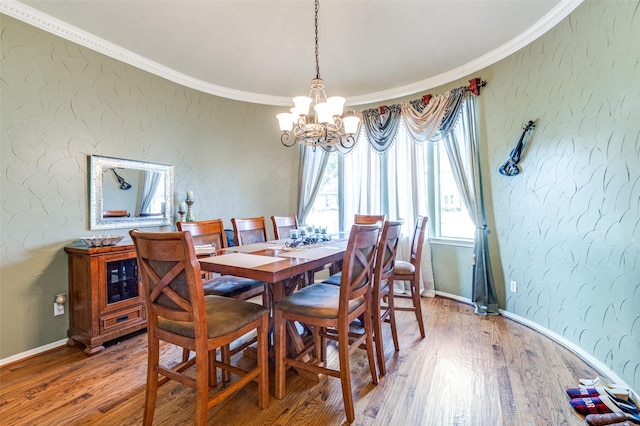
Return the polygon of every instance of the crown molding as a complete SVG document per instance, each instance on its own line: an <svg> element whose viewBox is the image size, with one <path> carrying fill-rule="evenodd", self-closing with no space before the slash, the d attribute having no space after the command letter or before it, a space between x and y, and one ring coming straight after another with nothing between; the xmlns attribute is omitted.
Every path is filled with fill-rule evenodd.
<svg viewBox="0 0 640 426"><path fill-rule="evenodd" d="M15 0L0 0L0 12L48 32L140 69L187 87L209 94L238 101L277 106L290 106L291 102L289 98L242 91L216 85L181 73L68 24ZM349 97L347 105L360 105L385 101L424 91L465 77L497 62L529 44L552 28L581 4L584 0L562 0L558 5L519 36L486 54L457 68L430 78L394 88L369 94Z"/></svg>

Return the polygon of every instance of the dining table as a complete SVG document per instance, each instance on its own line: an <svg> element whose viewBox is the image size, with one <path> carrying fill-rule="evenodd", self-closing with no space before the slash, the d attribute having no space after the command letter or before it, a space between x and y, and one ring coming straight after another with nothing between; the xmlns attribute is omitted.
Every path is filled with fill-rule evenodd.
<svg viewBox="0 0 640 426"><path fill-rule="evenodd" d="M304 277L328 264L340 264L343 260L348 240L342 237L318 244L292 248L286 246L291 240L277 240L238 246L217 250L215 256L199 257L201 270L226 275L231 275L259 280L267 283L267 298L273 319L273 305L294 291L299 286L307 285ZM302 350L304 346L303 336L294 324L287 324L288 346L290 350L298 352Z"/></svg>

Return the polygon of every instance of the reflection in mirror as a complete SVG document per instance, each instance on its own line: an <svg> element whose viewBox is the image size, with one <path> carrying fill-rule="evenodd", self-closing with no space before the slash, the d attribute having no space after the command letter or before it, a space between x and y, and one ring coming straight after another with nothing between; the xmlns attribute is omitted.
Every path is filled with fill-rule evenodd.
<svg viewBox="0 0 640 426"><path fill-rule="evenodd" d="M173 166L160 164L92 155L89 158L89 226L90 230L145 227L171 225L173 221Z"/></svg>

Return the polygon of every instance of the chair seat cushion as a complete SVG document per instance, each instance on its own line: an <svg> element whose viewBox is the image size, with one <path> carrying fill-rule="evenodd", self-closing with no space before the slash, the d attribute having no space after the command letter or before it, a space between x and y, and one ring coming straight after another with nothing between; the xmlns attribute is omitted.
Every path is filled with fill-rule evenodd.
<svg viewBox="0 0 640 426"><path fill-rule="evenodd" d="M341 279L342 273L340 272L337 273L332 275L328 278L325 280L321 282L323 283L330 284L339 286L341 282Z"/></svg>
<svg viewBox="0 0 640 426"><path fill-rule="evenodd" d="M207 319L207 324L208 338L214 338L226 335L236 331L248 324L258 319L263 315L268 314L269 310L260 305L253 303L236 299L219 296L209 295L204 297L205 307ZM192 338L195 337L193 322L173 321L160 317L158 323L158 328L172 333Z"/></svg>
<svg viewBox="0 0 640 426"><path fill-rule="evenodd" d="M395 276L402 275L412 275L415 273L415 269L414 265L409 262L403 261L396 261L395 263L394 274Z"/></svg>
<svg viewBox="0 0 640 426"><path fill-rule="evenodd" d="M303 288L300 290L281 300L275 304L275 309L311 317L329 319L337 318L338 314L340 287L335 285L320 283L316 283ZM349 302L349 312L351 312L364 302L364 297L360 297Z"/></svg>
<svg viewBox="0 0 640 426"><path fill-rule="evenodd" d="M224 275L205 282L203 286L205 296L206 295L215 295L219 296L232 297L245 292L262 287L263 289L265 286L265 282L239 277L228 275Z"/></svg>

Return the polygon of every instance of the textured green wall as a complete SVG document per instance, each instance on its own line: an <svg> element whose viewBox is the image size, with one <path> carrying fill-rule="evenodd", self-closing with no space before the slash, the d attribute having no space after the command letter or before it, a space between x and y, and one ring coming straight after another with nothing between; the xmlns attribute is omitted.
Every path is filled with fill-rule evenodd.
<svg viewBox="0 0 640 426"><path fill-rule="evenodd" d="M490 83L478 97L482 138L482 160L492 259L501 308L536 323L574 343L604 363L635 389L640 389L640 97L640 9L638 1L586 1L555 28L520 51L490 67L442 87L429 90L433 94L466 84L469 77L480 76ZM197 190L196 215L203 217L281 213L294 210L296 169L272 166L298 162L293 150L279 150L273 118L274 109L220 99L186 89L69 43L2 16L2 218L0 359L65 337L66 317L51 317L53 294L66 289L66 259L61 246L86 232L85 155L92 153L176 164L177 191ZM470 249L432 245L437 290L470 298ZM507 178L496 173L520 135L522 125L531 118L539 124L523 156L521 176ZM513 279L519 283L518 293L510 293L503 284Z"/></svg>
<svg viewBox="0 0 640 426"><path fill-rule="evenodd" d="M501 272L505 282L516 281L519 286L517 293L502 289L507 298L503 308L553 331L579 346L604 363L636 390L640 389L640 47L640 3L636 1L589 1L584 3L559 25L524 49L481 73L491 82L480 98L488 159L488 174L498 248L493 254L501 259ZM496 172L518 139L523 123L531 118L538 124L521 163L523 173L515 177L504 177Z"/></svg>
<svg viewBox="0 0 640 426"><path fill-rule="evenodd" d="M175 165L175 200L184 198L186 190L194 190L196 198L194 209L196 219L221 217L229 228L231 216L290 214L296 210L298 150L281 147L275 114L277 108L226 100L183 87L72 43L4 15L0 15L2 53L1 74L1 180L0 359L66 338L68 315L53 317L54 293L67 291L67 258L62 247L81 236L93 234L87 227L87 155L94 154Z"/></svg>
<svg viewBox="0 0 640 426"><path fill-rule="evenodd" d="M488 82L478 99L481 140L481 161L493 272L501 308L560 335L603 363L634 389L640 391L640 47L640 1L586 1L557 26L525 48L491 66L465 78L428 91L435 94L466 85L469 78L479 76ZM432 244L436 290L471 299L472 249ZM515 177L504 177L497 172L520 137L523 125L530 119L538 124L520 162L524 172ZM518 283L518 292L510 293L509 283L513 280Z"/></svg>

